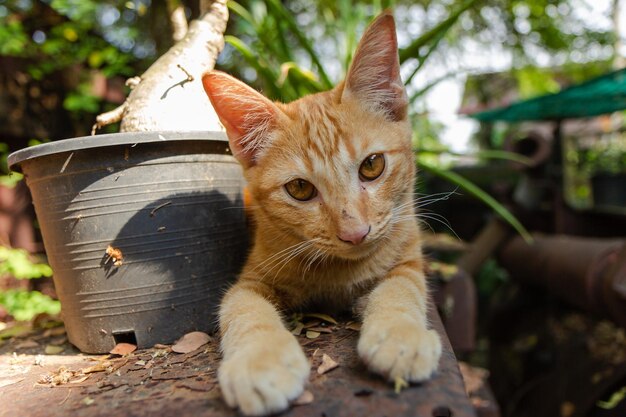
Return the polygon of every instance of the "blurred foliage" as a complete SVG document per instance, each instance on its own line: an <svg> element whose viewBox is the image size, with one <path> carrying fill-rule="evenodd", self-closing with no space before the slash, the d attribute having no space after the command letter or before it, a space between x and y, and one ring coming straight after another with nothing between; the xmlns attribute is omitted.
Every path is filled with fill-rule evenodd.
<svg viewBox="0 0 626 417"><path fill-rule="evenodd" d="M31 63L28 68L30 75L37 80L52 72L62 70L77 64L83 65L87 68L101 70L107 76L120 75L129 76L134 75L132 63L152 52L152 42L141 43L142 33L132 25L141 15L139 6L144 5L141 9L145 15L146 5L141 2L77 0L48 0L42 1L20 0L0 0L0 17L4 23L0 27L0 55L27 58Z"/></svg>
<svg viewBox="0 0 626 417"><path fill-rule="evenodd" d="M575 157L579 172L580 171L591 177L600 173L616 174L621 173L626 173L626 135L622 132L604 135L600 140L595 141L587 148L581 149Z"/></svg>
<svg viewBox="0 0 626 417"><path fill-rule="evenodd" d="M61 310L60 302L38 291L14 290L0 291L0 305L4 306L9 314L10 314L18 321L27 321L32 319L39 314L46 313L53 315L59 314Z"/></svg>
<svg viewBox="0 0 626 417"><path fill-rule="evenodd" d="M7 159L9 152L9 148L7 144L0 142L0 186L12 188L16 186L19 181L23 179L23 175L19 173L10 173L8 169L7 163Z"/></svg>
<svg viewBox="0 0 626 417"><path fill-rule="evenodd" d="M314 2L302 0L237 0L228 3L231 12L226 47L219 60L220 67L263 91L270 98L287 101L330 88L343 78L365 25L383 9L394 8L398 27L403 79L406 83L413 114L414 146L424 150L417 155L422 168L443 176L486 203L521 230L514 217L485 192L449 169L455 157L439 140L443 126L431 120L424 98L439 82L476 70L461 59L469 51L491 50L495 47L510 53L509 73L514 81L512 88L522 97L557 91L562 83L562 73L574 83L606 71L614 55L612 47L615 37L611 29L595 29L586 20L587 1L583 0L321 0ZM94 74L122 78L140 74L172 44L167 3L148 0L0 0L0 58L18 59L31 81L42 84L55 73L63 80L61 101L72 122L90 127L96 114L115 106L94 92ZM479 85L491 88L480 100L500 96L503 90L492 88L494 78L488 75ZM198 0L182 0L190 19L198 15ZM482 154L484 158L511 158L503 154ZM430 76L433 67L445 68L445 72ZM542 69L557 66L558 71Z"/></svg>
<svg viewBox="0 0 626 417"><path fill-rule="evenodd" d="M163 36L168 36L161 25L155 26L154 21L169 22L162 2L112 0L103 1L87 0L0 0L0 61L16 73L14 81L23 89L22 97L13 95L9 98L20 103L24 100L41 100L41 106L53 117L59 117L52 111L56 101L61 103L78 136L87 132L97 114L115 107L116 103L106 103L106 86L96 84L95 78L122 78L118 85L123 85L123 79L142 73L154 60L160 51L157 47L164 46ZM58 133L49 132L53 139L72 136L72 126L67 126ZM38 139L45 139L45 130L39 130ZM23 105L30 110L35 110L35 105ZM20 123L12 120L7 116L9 123ZM33 118L44 117L36 113ZM45 123L47 128L55 123Z"/></svg>
<svg viewBox="0 0 626 417"><path fill-rule="evenodd" d="M499 44L512 54L512 72L517 79L522 97L557 90L557 81L550 74L536 68L556 65L565 69L568 74L587 73L585 62L603 60L608 63L613 55L611 46L615 39L613 31L591 27L585 19L586 0L417 0L306 1L302 0L242 0L228 2L231 13L227 46L219 61L222 67L264 91L270 98L289 101L310 93L329 89L344 76L364 26L384 8L394 8L399 28L403 71L414 112L427 119L427 110L421 98L441 81L473 69L460 67L455 63L470 43L486 49ZM65 109L81 122L98 113L111 107L93 93L91 71L101 72L105 77L127 77L139 74L171 45L167 3L147 0L0 0L0 55L27 59L29 76L39 80L54 72L63 71L77 81L63 99ZM433 78L416 76L430 60L449 68L449 72ZM418 119L414 124L419 137L427 137L440 132ZM198 14L198 0L184 0L188 17L193 18Z"/></svg>
<svg viewBox="0 0 626 417"><path fill-rule="evenodd" d="M39 313L59 314L60 310L60 303L52 298L37 291L29 291L25 290L9 289L10 290L0 291L0 303L17 321L30 320ZM0 276L11 276L18 279L34 279L52 276L52 270L48 264L34 262L31 255L27 251L20 249L16 249L0 246Z"/></svg>
<svg viewBox="0 0 626 417"><path fill-rule="evenodd" d="M393 0L386 0L353 2L348 0L311 2L295 1L284 3L277 0L249 0L239 3L231 0L228 4L233 16L231 30L236 36L230 35L225 39L232 50L227 49L220 62L224 68L239 75L245 80L261 88L269 98L284 101L291 101L311 93L327 90L344 77L359 39L359 34L368 22L383 10L390 7L402 9L402 4ZM405 81L409 85L417 71L421 68L462 14L480 0L467 0L446 6L446 16L430 26L400 49L400 64L411 64L410 72ZM431 89L435 82L410 90L409 98L412 103ZM397 9L398 21L404 14Z"/></svg>
<svg viewBox="0 0 626 417"><path fill-rule="evenodd" d="M514 53L512 67L519 68L530 65L540 67L564 65L568 63L579 63L607 59L613 55L612 46L615 40L615 33L610 29L595 29L588 19L591 6L589 2L582 0L484 0L476 7L469 10L456 33L459 37L469 36L485 46L492 44L500 45ZM550 62L546 62L546 58L550 58Z"/></svg>
<svg viewBox="0 0 626 417"><path fill-rule="evenodd" d="M468 44L491 50L494 45L511 52L510 76L516 82L506 85L521 98L558 91L565 80L575 82L609 71L614 52L612 47L616 37L611 29L595 29L588 24L584 8L590 8L583 0L506 0L424 1L380 0L355 2L346 0L310 2L295 0L284 2L277 0L242 0L229 2L231 24L225 52L219 61L223 68L261 89L272 99L291 101L308 94L329 89L344 76L364 25L385 8L393 7L398 22L401 66L413 112L414 146L428 150L417 155L421 168L447 179L486 203L527 237L522 225L502 206L481 189L448 169L454 160L438 140L443 126L431 122L423 98L436 85L463 70L459 65L449 65L451 58L464 54ZM436 77L417 77L431 60L450 71ZM480 158L514 158L509 155L483 154ZM479 81L482 88L490 88L491 84L488 76ZM495 89L489 93L496 98L501 91ZM546 66L558 66L558 71L551 69Z"/></svg>
<svg viewBox="0 0 626 417"><path fill-rule="evenodd" d="M0 246L0 275L8 274L18 279L33 279L52 276L52 270L49 265L42 263L34 263L30 254L26 251L22 249L17 249Z"/></svg>
<svg viewBox="0 0 626 417"><path fill-rule="evenodd" d="M494 258L489 258L482 266L476 277L476 282L478 295L487 297L494 293L498 289L506 282L509 280L509 275L498 263Z"/></svg>
<svg viewBox="0 0 626 417"><path fill-rule="evenodd" d="M595 137L576 137L568 136L564 138L565 190L566 198L569 204L578 209L590 209L594 206L592 179L599 176L626 174L626 134L620 131L602 134Z"/></svg>

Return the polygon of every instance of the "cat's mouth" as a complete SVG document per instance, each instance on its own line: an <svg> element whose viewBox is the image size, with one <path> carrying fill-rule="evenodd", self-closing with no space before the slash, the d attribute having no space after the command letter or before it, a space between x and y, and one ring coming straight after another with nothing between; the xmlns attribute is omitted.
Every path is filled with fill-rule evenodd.
<svg viewBox="0 0 626 417"><path fill-rule="evenodd" d="M379 227L369 233L362 242L356 245L343 241L339 238L334 247L334 255L339 258L350 260L359 260L370 256L380 248L380 244L385 240L386 230L389 222L386 222L383 227Z"/></svg>

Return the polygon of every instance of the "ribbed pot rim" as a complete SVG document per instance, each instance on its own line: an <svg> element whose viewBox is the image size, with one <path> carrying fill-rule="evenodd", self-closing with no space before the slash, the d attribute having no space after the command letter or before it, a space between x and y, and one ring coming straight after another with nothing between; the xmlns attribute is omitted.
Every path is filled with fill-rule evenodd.
<svg viewBox="0 0 626 417"><path fill-rule="evenodd" d="M81 150L123 145L133 145L143 143L153 143L179 141L214 141L227 142L228 140L224 131L151 131L149 132L127 132L71 138L42 144L20 150L13 153L8 156L8 165L10 170L16 171L20 171L20 164L26 161L45 156L61 153Z"/></svg>

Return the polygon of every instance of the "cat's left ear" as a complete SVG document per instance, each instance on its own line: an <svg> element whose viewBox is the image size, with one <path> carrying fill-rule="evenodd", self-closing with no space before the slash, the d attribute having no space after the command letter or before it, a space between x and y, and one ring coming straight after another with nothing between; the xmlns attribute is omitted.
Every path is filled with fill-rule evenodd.
<svg viewBox="0 0 626 417"><path fill-rule="evenodd" d="M401 79L395 24L394 18L389 11L385 11L374 20L367 28L357 48L345 82L342 98L355 97L368 107L376 111L383 111L391 120L398 121L403 120L407 117L408 101L404 85Z"/></svg>

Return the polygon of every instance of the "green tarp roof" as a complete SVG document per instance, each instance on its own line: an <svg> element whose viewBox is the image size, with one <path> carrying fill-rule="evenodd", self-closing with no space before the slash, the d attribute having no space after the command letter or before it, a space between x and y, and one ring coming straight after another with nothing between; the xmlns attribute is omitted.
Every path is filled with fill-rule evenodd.
<svg viewBox="0 0 626 417"><path fill-rule="evenodd" d="M546 95L514 103L508 106L471 114L468 116L486 122L497 121L506 121L555 120L588 117L626 109L626 68L622 69L562 90L558 93Z"/></svg>

